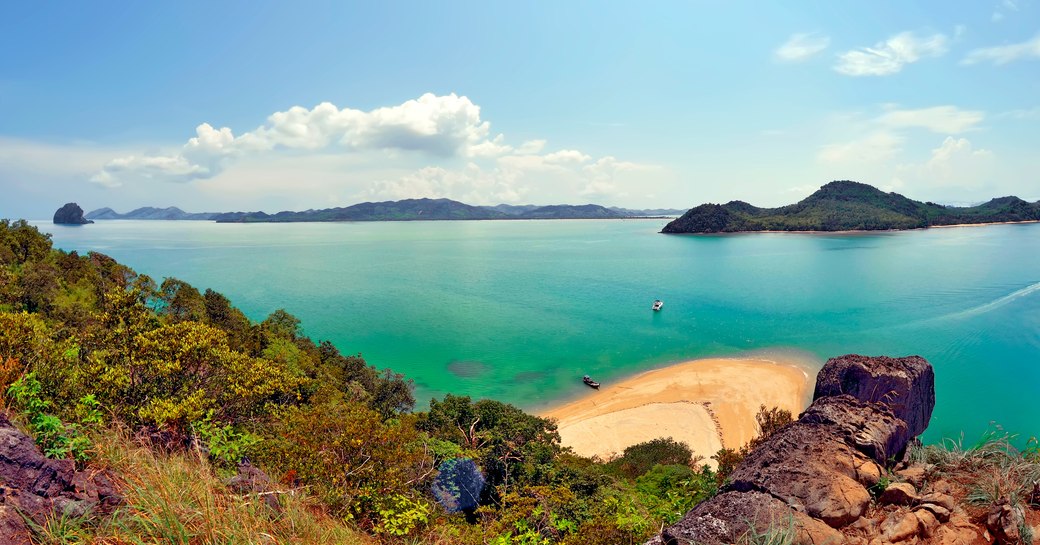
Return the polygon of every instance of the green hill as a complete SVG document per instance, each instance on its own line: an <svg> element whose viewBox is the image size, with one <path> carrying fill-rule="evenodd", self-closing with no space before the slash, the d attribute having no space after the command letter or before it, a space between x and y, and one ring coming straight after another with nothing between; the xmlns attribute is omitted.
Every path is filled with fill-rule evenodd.
<svg viewBox="0 0 1040 545"><path fill-rule="evenodd" d="M870 185L851 181L834 181L823 186L810 196L795 204L774 208L759 208L742 201L733 201L724 205L706 204L695 207L664 227L662 233L707 233L761 231L830 231L912 229L943 225L1040 220L1040 203L1030 203L1016 197L1002 197L974 207L950 207L928 202L915 201L896 193L886 193Z"/></svg>
<svg viewBox="0 0 1040 545"><path fill-rule="evenodd" d="M511 217L503 212L470 205L448 199L432 199L425 198L378 202L365 202L346 207L296 212L285 211L272 214L261 212L237 212L221 214L213 218L219 223L274 222L370 221L446 220L504 219Z"/></svg>

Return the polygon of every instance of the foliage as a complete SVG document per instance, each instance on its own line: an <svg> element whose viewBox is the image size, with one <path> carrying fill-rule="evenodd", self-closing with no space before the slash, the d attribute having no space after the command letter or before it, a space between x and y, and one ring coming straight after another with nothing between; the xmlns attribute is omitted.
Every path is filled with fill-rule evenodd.
<svg viewBox="0 0 1040 545"><path fill-rule="evenodd" d="M693 454L689 446L684 443L678 442L669 437L656 439L628 447L624 451L622 456L612 461L610 465L616 467L626 476L634 478L644 474L656 465L687 465L691 463Z"/></svg>
<svg viewBox="0 0 1040 545"><path fill-rule="evenodd" d="M717 488L714 471L704 465L698 472L684 465L656 465L636 480L636 488L643 503L654 517L669 524L676 522L687 512L701 502L715 495Z"/></svg>
<svg viewBox="0 0 1040 545"><path fill-rule="evenodd" d="M766 405L762 405L756 415L758 434L739 449L723 448L711 457L717 461L716 483L720 489L724 485L729 475L743 460L749 454L775 432L794 421L790 411L776 407L766 409Z"/></svg>
<svg viewBox="0 0 1040 545"><path fill-rule="evenodd" d="M1015 446L1016 436L1005 431L999 426L993 426L972 446L965 448L961 442L947 440L939 445L918 446L911 454L915 459L935 465L937 471L950 476L963 476L964 484L968 491L966 501L978 505L990 505L1002 498L1008 499L1013 505L1027 502L1036 482L1040 482L1040 460L1036 455L1037 442L1032 437L1021 450Z"/></svg>
<svg viewBox="0 0 1040 545"><path fill-rule="evenodd" d="M559 435L552 421L525 413L514 406L488 399L472 402L469 397L448 394L441 401L431 400L429 411L419 417L416 427L439 439L453 442L461 446L464 453L476 459L483 470L489 486L498 496L508 493L511 487L542 482L544 466L549 465L561 451Z"/></svg>
<svg viewBox="0 0 1040 545"><path fill-rule="evenodd" d="M335 512L356 521L364 528L402 527L397 523L391 523L388 512L400 517L401 497L407 497L409 502L421 501L413 490L433 475L432 461L424 450L410 419L385 422L377 412L360 405L338 402L310 407L293 407L283 410L274 424L262 432L263 445L252 452L250 458L269 466L292 472ZM413 503L406 503L407 509L416 509Z"/></svg>
<svg viewBox="0 0 1040 545"><path fill-rule="evenodd" d="M501 402L449 395L431 402L429 412L414 414L413 384L402 375L370 366L360 355L345 355L329 341L316 343L304 335L300 320L281 308L256 324L222 295L170 277L158 284L98 252L85 255L52 249L49 238L24 222L0 221L0 382L48 455L81 459L89 452L122 476L127 506L110 517L58 517L34 530L36 542L162 543L359 543L365 538L322 513L376 534L384 543L599 543L636 544L714 491L712 471L690 469L689 449L664 439L633 450L612 466L575 455L562 447L555 423ZM246 457L281 480L283 514L274 517L262 503L231 495L215 475ZM451 515L435 505L432 487L439 465L449 478L458 457L473 460L466 476L485 475L486 483L477 505ZM124 425L148 440L149 448L129 441Z"/></svg>
<svg viewBox="0 0 1040 545"><path fill-rule="evenodd" d="M246 431L239 430L230 424L222 425L214 420L214 410L206 413L205 418L192 424L192 430L198 439L205 445L210 457L227 467L232 467L240 462L245 456L246 452L258 445L260 441L259 437Z"/></svg>
<svg viewBox="0 0 1040 545"><path fill-rule="evenodd" d="M7 394L27 418L30 432L35 436L36 442L47 457L54 458L70 458L82 463L89 459L89 452L92 446L91 441L81 433L79 426L62 422L59 418L48 413L52 403L41 398L42 384L30 373L14 382L7 390ZM89 396L85 396L81 403L88 406L90 401Z"/></svg>
<svg viewBox="0 0 1040 545"><path fill-rule="evenodd" d="M795 541L797 535L795 522L792 517L784 521L777 522L775 521L766 528L761 530L757 529L753 524L749 524L747 532L743 535L739 541L739 545L792 545Z"/></svg>
<svg viewBox="0 0 1040 545"><path fill-rule="evenodd" d="M280 512L276 514L263 502L255 501L255 497L233 495L204 460L193 451L160 453L131 439L125 429L102 430L96 437L97 463L122 476L121 492L125 499L126 505L105 518L56 520L35 532L35 543L163 543L185 545L201 543L291 543L304 545L341 544L366 544L370 540L338 519L327 514L320 503L304 489L279 495Z"/></svg>

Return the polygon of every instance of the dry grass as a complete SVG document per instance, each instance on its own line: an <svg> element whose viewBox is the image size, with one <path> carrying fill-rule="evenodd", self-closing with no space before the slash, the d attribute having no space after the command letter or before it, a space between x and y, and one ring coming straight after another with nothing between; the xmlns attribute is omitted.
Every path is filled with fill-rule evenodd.
<svg viewBox="0 0 1040 545"><path fill-rule="evenodd" d="M98 465L110 468L121 477L126 504L110 516L99 519L90 517L56 517L35 531L34 542L44 545L94 544L103 545L135 545L142 544L198 545L369 544L373 540L342 522L325 514L317 504L300 492L280 495L281 513L276 513L256 496L241 496L230 493L205 460L193 453L160 454L145 446L135 443L124 431L109 431L95 438Z"/></svg>

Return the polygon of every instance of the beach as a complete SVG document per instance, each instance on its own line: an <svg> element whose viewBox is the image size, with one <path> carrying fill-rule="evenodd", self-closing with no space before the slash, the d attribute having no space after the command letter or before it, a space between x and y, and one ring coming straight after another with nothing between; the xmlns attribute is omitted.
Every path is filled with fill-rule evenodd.
<svg viewBox="0 0 1040 545"><path fill-rule="evenodd" d="M669 437L688 444L696 456L702 457L704 462L714 467L714 461L709 459L721 448L739 448L757 434L755 416L761 406L789 409L795 417L808 405L810 379L808 372L794 363L754 358L732 359L715 358L689 361L646 372L598 390L592 390L582 398L541 412L541 416L556 419L563 445L570 447L579 455L610 458L621 454L626 447L660 437Z"/></svg>

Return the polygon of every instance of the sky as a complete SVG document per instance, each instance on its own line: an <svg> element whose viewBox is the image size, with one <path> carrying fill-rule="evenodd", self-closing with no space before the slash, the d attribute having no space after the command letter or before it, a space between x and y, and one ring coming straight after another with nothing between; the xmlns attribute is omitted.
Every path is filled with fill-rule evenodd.
<svg viewBox="0 0 1040 545"><path fill-rule="evenodd" d="M513 2L15 2L0 7L0 217L49 218L64 202L77 201L86 211L107 206L122 212L141 206L177 206L190 212L302 210L406 198L450 198L473 204L598 204L636 208L678 208L737 199L767 207L796 202L830 180L852 179L922 200L965 205L1005 194L1040 200L1040 0L925 2Z"/></svg>

